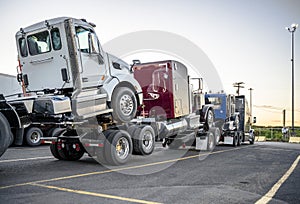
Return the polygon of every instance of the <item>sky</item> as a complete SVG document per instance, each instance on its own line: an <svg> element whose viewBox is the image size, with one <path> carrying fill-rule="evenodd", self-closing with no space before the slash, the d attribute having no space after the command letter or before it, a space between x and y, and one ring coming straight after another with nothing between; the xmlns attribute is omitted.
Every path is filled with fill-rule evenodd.
<svg viewBox="0 0 300 204"><path fill-rule="evenodd" d="M153 0L149 1L143 0L112 0L108 1L100 0L72 1L66 0L38 1L28 0L24 1L10 0L1 0L0 5L0 17L3 27L0 34L0 42L1 46L0 53L0 73L16 75L17 57L15 34L19 29L44 20L56 17L67 16L78 18L84 18L96 24L96 30L102 45L122 35L133 32L147 30L156 30L170 32L182 36L197 45L207 56L213 64L219 75L226 93L235 94L236 89L231 85L235 82L245 82L245 88L239 91L249 97L250 93L248 89L252 87L253 116L256 116L258 125L282 125L282 110L287 109L286 122L287 126L291 126L291 34L284 28L294 23L300 24L300 0L185 0ZM300 26L295 34L295 125L300 125ZM166 55L151 55L144 54L143 61L152 61L154 56L160 60L165 59Z"/></svg>

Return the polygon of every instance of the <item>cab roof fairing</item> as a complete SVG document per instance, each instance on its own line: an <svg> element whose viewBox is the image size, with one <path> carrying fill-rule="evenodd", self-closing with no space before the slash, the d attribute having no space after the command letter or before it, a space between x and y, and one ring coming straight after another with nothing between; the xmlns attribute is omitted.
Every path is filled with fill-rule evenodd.
<svg viewBox="0 0 300 204"><path fill-rule="evenodd" d="M20 29L16 34L16 38L20 37L21 36L25 33L25 34L28 33L45 28L47 28L47 22L49 26L61 23L63 23L65 20L72 19L74 23L85 26L89 27L92 29L93 26L87 22L81 19L72 18L68 17L57 17L59 18L55 18L47 20L41 21L43 22L36 23L32 25L28 26L24 28L20 28Z"/></svg>

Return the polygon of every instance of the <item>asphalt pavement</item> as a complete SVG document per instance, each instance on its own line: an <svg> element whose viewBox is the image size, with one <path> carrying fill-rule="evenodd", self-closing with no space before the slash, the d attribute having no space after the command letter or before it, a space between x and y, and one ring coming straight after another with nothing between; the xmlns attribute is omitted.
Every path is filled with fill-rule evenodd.
<svg viewBox="0 0 300 204"><path fill-rule="evenodd" d="M135 203L269 203L300 203L300 150L300 144L260 142L253 145L245 144L236 148L223 145L218 146L211 152L201 152L186 148L175 150L164 148L157 144L153 154L145 157L139 156L133 156L125 166L108 166L99 164L92 158L86 155L78 161L60 161L52 157L48 145L36 147L11 147L0 159L0 203Z"/></svg>

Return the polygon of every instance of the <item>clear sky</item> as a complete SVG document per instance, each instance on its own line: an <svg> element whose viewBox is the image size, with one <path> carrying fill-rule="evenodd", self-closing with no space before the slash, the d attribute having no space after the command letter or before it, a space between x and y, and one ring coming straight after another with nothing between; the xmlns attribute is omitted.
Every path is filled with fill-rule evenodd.
<svg viewBox="0 0 300 204"><path fill-rule="evenodd" d="M287 108L287 125L291 125L291 36L285 28L293 23L300 23L300 0L294 0L188 0L184 1L172 0L128 0L124 1L120 0L88 0L84 1L72 0L33 1L1 0L0 5L0 18L3 26L0 35L0 42L1 46L0 53L0 73L16 75L17 55L14 36L19 29L40 21L55 17L64 16L79 18L85 18L97 25L96 30L102 44L124 34L136 31L153 30L168 31L185 37L200 47L207 55L217 70L221 78L226 93L235 93L232 83L241 81L247 86L240 93L249 96L249 87L253 88L253 115L257 117L258 125L282 125L282 110ZM300 127L300 26L295 34L295 124Z"/></svg>

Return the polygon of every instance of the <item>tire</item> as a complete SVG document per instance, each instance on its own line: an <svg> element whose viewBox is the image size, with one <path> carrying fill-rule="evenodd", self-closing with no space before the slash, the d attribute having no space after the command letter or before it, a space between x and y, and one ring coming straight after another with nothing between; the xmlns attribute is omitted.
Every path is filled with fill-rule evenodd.
<svg viewBox="0 0 300 204"><path fill-rule="evenodd" d="M134 93L130 88L126 87L117 87L112 96L111 105L112 110L113 108L112 116L113 114L113 119L117 121L118 122L125 123L130 121L136 116L137 108L137 101L136 97Z"/></svg>
<svg viewBox="0 0 300 204"><path fill-rule="evenodd" d="M81 143L78 141L79 142L67 143L62 143L60 149L58 145L58 153L60 157L64 160L69 161L76 161L80 159L83 155L85 152L83 147Z"/></svg>
<svg viewBox="0 0 300 204"><path fill-rule="evenodd" d="M216 141L215 136L212 132L208 132L207 135L208 133L208 140L207 147L207 151L212 151L214 149L215 145L215 139Z"/></svg>
<svg viewBox="0 0 300 204"><path fill-rule="evenodd" d="M255 141L255 136L252 136L254 137L250 140L249 141L251 145L253 145Z"/></svg>
<svg viewBox="0 0 300 204"><path fill-rule="evenodd" d="M233 137L233 145L232 143L233 147L237 147L238 143L238 136L237 132L233 133L235 134Z"/></svg>
<svg viewBox="0 0 300 204"><path fill-rule="evenodd" d="M217 127L215 127L211 129L210 132L212 132L214 135L214 139L215 139L214 143L215 147L217 145L219 145L220 138L221 136L220 129Z"/></svg>
<svg viewBox="0 0 300 204"><path fill-rule="evenodd" d="M132 154L132 141L129 134L126 131L122 130L114 130L114 131L110 133L106 141L105 146L105 156L108 163L112 165L122 165L126 163L129 159L131 154Z"/></svg>
<svg viewBox="0 0 300 204"><path fill-rule="evenodd" d="M26 132L25 139L26 143L30 146L39 146L41 143L41 138L43 137L43 133L40 128L34 127L29 128Z"/></svg>
<svg viewBox="0 0 300 204"><path fill-rule="evenodd" d="M238 141L237 146L241 146L242 142L242 135L239 131L238 136Z"/></svg>
<svg viewBox="0 0 300 204"><path fill-rule="evenodd" d="M207 128L207 130L211 129L213 127L214 121L214 114L212 110L210 108L207 113L207 117L205 119L205 124Z"/></svg>
<svg viewBox="0 0 300 204"><path fill-rule="evenodd" d="M147 125L148 126L143 126L138 128L134 131L133 138L133 154L142 155L150 155L154 151L155 145L155 134L153 129L151 126Z"/></svg>
<svg viewBox="0 0 300 204"><path fill-rule="evenodd" d="M132 138L133 138L134 134L134 133L138 128L138 126L136 125L132 125L128 127L130 128L127 129L127 131Z"/></svg>
<svg viewBox="0 0 300 204"><path fill-rule="evenodd" d="M52 154L56 159L63 160L63 158L59 155L58 150L58 148L61 148L61 143L58 143L58 141L53 141L50 145L50 150ZM55 135L53 130L52 134L52 137L56 138L64 132L64 129L56 128L59 129L60 129L60 131L56 131Z"/></svg>
<svg viewBox="0 0 300 204"><path fill-rule="evenodd" d="M108 131L104 131L103 134L104 134L106 138L104 142L104 146L102 147L97 147L96 154L96 158L97 162L103 165L103 164L107 164L108 162L105 155L105 150L107 145L109 145L109 141L108 143L107 138L115 131L113 130L106 130Z"/></svg>
<svg viewBox="0 0 300 204"><path fill-rule="evenodd" d="M2 156L9 146L11 142L11 132L10 125L5 116L1 113L0 114L0 146L0 156Z"/></svg>

